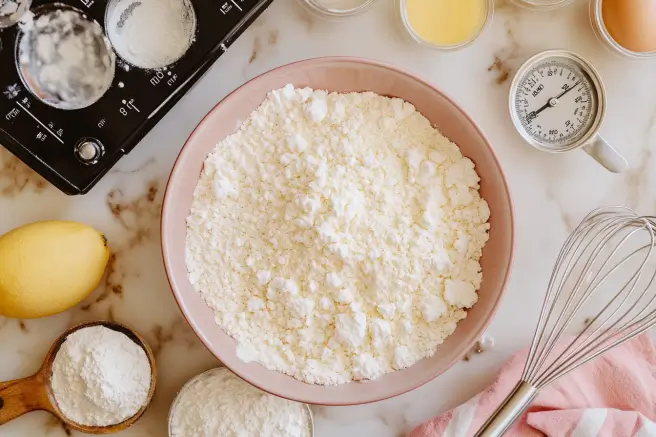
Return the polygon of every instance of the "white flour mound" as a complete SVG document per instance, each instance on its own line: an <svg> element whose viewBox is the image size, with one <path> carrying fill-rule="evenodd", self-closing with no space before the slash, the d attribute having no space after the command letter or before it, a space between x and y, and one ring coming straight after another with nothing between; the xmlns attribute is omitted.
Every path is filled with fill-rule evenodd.
<svg viewBox="0 0 656 437"><path fill-rule="evenodd" d="M108 17L108 35L118 54L129 63L138 67L149 69L156 69L165 67L180 59L189 48L193 40L196 27L196 20L193 8L189 0L114 0L110 5Z"/></svg>
<svg viewBox="0 0 656 437"><path fill-rule="evenodd" d="M170 429L172 437L240 437L244 436L281 437L311 437L309 415L304 405L273 396L256 389L232 374L229 370L224 368L211 371L197 379L182 392L173 407Z"/></svg>
<svg viewBox="0 0 656 437"><path fill-rule="evenodd" d="M475 302L482 278L479 259L488 237L490 209L479 193L479 178L472 162L407 102L370 93L339 94L288 87L272 92L236 133L221 141L205 161L187 222L186 259L190 281L215 313L216 323L238 342L237 354L245 361L257 361L269 369L286 373L306 382L329 385L374 378L411 365L425 357L431 356Z"/></svg>
<svg viewBox="0 0 656 437"><path fill-rule="evenodd" d="M106 426L120 423L136 414L146 404L151 384L151 372L149 360L143 349L124 334L101 326L94 326L79 330L68 336L57 353L53 363L51 384L58 407L65 416L77 424L89 426Z"/></svg>

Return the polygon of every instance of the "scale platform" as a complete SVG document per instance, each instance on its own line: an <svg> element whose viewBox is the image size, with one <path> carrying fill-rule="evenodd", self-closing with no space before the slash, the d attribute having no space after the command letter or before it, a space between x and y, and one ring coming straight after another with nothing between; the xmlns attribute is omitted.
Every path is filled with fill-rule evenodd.
<svg viewBox="0 0 656 437"><path fill-rule="evenodd" d="M118 57L112 86L97 102L84 109L70 110L58 109L44 103L25 87L17 69L16 43L20 30L18 25L0 30L0 144L59 189L69 195L85 194L111 169L122 156L130 152L148 132L202 76L236 39L274 0L191 0L197 19L195 41L181 59L172 65L160 70L145 70L129 65ZM72 0L62 3L80 11L104 27L107 0ZM31 9L53 2L36 0L32 4Z"/></svg>

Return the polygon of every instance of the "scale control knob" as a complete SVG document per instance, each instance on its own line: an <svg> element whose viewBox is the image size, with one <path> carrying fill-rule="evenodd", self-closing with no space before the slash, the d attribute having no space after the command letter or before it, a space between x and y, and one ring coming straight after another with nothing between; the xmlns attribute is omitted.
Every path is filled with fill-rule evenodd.
<svg viewBox="0 0 656 437"><path fill-rule="evenodd" d="M98 163L100 159L104 153L104 149L102 145L99 141L92 139L86 138L80 141L79 141L75 148L75 154L79 161L86 165L90 165Z"/></svg>

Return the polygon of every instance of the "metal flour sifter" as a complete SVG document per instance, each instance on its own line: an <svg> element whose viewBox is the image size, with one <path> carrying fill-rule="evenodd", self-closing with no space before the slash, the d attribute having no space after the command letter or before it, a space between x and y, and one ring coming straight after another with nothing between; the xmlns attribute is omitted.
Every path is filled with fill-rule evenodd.
<svg viewBox="0 0 656 437"><path fill-rule="evenodd" d="M560 252L554 267L522 377L514 389L475 435L479 437L502 436L529 406L540 390L564 375L620 344L646 331L656 323L656 288L653 283L656 278L656 217L638 215L630 209L619 207L600 208L588 214L568 238ZM576 327L579 322L585 326L581 333L568 338L566 332Z"/></svg>

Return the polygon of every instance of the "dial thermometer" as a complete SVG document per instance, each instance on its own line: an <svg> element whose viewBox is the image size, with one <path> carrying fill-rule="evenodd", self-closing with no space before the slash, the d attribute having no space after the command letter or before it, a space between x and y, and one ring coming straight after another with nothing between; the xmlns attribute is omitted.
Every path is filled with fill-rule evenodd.
<svg viewBox="0 0 656 437"><path fill-rule="evenodd" d="M520 67L511 84L509 100L510 114L515 127L523 138L530 144L540 150L555 153L565 152L581 147L591 156L611 172L621 172L627 168L627 162L619 153L598 134L605 114L606 98L604 87L599 74L589 62L575 53L563 50L549 50L537 54L529 59Z"/></svg>

